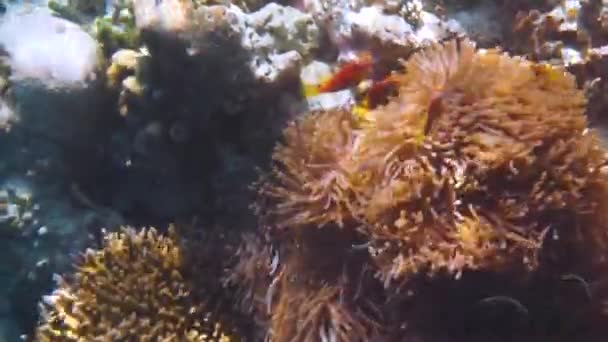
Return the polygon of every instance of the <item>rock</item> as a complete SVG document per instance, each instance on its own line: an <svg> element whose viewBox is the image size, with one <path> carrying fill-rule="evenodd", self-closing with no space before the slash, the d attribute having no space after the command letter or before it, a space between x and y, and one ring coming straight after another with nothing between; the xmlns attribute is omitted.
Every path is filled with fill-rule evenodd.
<svg viewBox="0 0 608 342"><path fill-rule="evenodd" d="M54 16L48 11L41 9L37 9L29 11L14 9L5 16L0 23L0 43L8 54L13 78L18 79L35 79L49 86L78 86L94 77L97 64L97 44L93 38L77 25L66 20Z"/></svg>
<svg viewBox="0 0 608 342"><path fill-rule="evenodd" d="M324 93L307 99L309 110L315 111L316 110L327 110L339 108L343 107L348 108L352 107L355 103L355 99L352 92L349 90L340 91L331 93Z"/></svg>
<svg viewBox="0 0 608 342"><path fill-rule="evenodd" d="M353 35L360 35L364 36L368 39L373 39L377 40L383 45L405 45L414 41L414 31L411 25L407 23L404 19L396 15L384 15L380 7L371 6L362 8L360 11L346 13L344 18L346 27L349 27Z"/></svg>
<svg viewBox="0 0 608 342"><path fill-rule="evenodd" d="M500 23L502 13L499 8L500 4L494 1L482 1L477 4L468 8L457 10L447 15L449 25L453 23L459 27L462 32L466 32L467 36L475 41L480 47L492 47L502 40L502 27Z"/></svg>
<svg viewBox="0 0 608 342"><path fill-rule="evenodd" d="M2 99L7 104L0 109L1 116L10 119L0 121L16 120L22 128L38 137L44 137L63 143L68 143L89 141L97 128L96 111L101 111L100 94L96 79L98 52L96 41L79 26L68 21L54 16L46 10L39 8L31 10L15 9L0 21L0 42L7 54L6 63L10 68L9 87Z"/></svg>
<svg viewBox="0 0 608 342"><path fill-rule="evenodd" d="M379 59L394 59L406 57L421 45L434 42L446 38L462 31L461 27L455 22L446 22L431 13L422 10L416 11L415 25L410 24L402 15L387 14L384 7L377 5L345 10L335 6L331 14L316 16L326 30L331 41L338 50L341 58L352 54L352 51L372 50Z"/></svg>
<svg viewBox="0 0 608 342"><path fill-rule="evenodd" d="M195 59L197 55L205 54L211 34L214 38L214 42L218 44L215 48L222 49L222 44L229 48L232 42L237 42L244 53L248 55L250 69L255 78L264 82L272 83L297 70L302 61L309 59L312 53L319 45L320 33L311 16L293 8L271 3L252 13L246 13L235 6L201 6L195 9L189 1L166 0L157 5L154 0L137 0L133 3L137 26L142 30L159 33L163 36L177 38L189 47L188 52Z"/></svg>
<svg viewBox="0 0 608 342"><path fill-rule="evenodd" d="M194 6L191 0L164 0L160 1L154 0L133 0L133 7L137 28L142 29L155 30L161 32L182 32L193 29L194 24Z"/></svg>

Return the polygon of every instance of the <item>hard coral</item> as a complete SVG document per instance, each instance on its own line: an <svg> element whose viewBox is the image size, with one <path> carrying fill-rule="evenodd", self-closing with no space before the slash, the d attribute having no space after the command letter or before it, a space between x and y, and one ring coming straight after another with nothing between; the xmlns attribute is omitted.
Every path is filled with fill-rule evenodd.
<svg viewBox="0 0 608 342"><path fill-rule="evenodd" d="M88 250L82 257L73 276L68 279L61 279L57 290L45 299L46 304L43 308L43 321L37 331L36 338L40 341L90 341L113 340L168 341L231 341L235 338L220 320L217 312L206 306L204 300L196 297L191 284L183 275L184 261L179 247L173 236L165 237L150 229L137 232L129 227L118 233L108 234L104 248L96 251Z"/></svg>

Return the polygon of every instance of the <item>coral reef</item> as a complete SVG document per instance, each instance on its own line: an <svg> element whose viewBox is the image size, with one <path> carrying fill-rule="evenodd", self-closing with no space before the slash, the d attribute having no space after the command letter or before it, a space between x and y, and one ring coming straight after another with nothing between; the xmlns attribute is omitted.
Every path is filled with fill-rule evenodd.
<svg viewBox="0 0 608 342"><path fill-rule="evenodd" d="M36 134L44 135L57 142L64 143L74 140L86 141L93 137L102 120L100 111L103 99L97 79L98 50L96 40L77 25L66 20L55 17L43 9L28 10L24 9L16 9L7 15L0 24L0 43L4 47L5 54L3 63L11 71L6 75L2 101L4 110L8 113L5 126L19 125Z"/></svg>
<svg viewBox="0 0 608 342"><path fill-rule="evenodd" d="M85 340L108 339L303 341L603 341L608 334L606 310L606 201L608 166L604 148L608 130L601 128L606 101L606 1L457 0L302 1L84 0L60 0L0 5L0 238L0 280L0 340ZM163 227L177 223L166 235L151 229L136 230L120 226ZM35 306L45 292L39 326L32 336L37 317ZM358 75L344 73L355 65L365 65ZM65 275L51 291L54 273ZM73 267L71 256L84 252Z"/></svg>
<svg viewBox="0 0 608 342"><path fill-rule="evenodd" d="M314 13L316 20L323 29L328 39L333 45L328 47L330 51L337 48L339 54L338 59L350 58L353 52L362 49L371 49L381 59L393 60L399 58L405 58L422 45L434 42L454 36L462 32L462 28L455 22L444 22L432 13L424 11L416 11L414 23L408 22L404 17L394 14L386 14L385 7L376 5L370 6L350 6L345 2L339 2L328 9L318 10L308 9Z"/></svg>
<svg viewBox="0 0 608 342"><path fill-rule="evenodd" d="M599 176L604 157L591 136L587 136L583 94L576 90L573 79L557 69L505 57L494 51L476 53L470 43L453 41L445 46L436 46L411 58L405 66L407 73L400 77L399 97L368 115L372 125L362 130L357 129L349 112L330 112L310 115L285 131L286 145L274 151L276 163L273 179L260 187L260 194L275 201L260 212L271 221L274 229L294 228L311 224L322 226L332 223L344 227L345 222L363 218L371 225L365 232L383 243L376 247L379 251L393 249L386 244L394 244L404 251L416 250L415 244L434 239L431 226L437 225L448 234L430 245L445 246L448 250L420 252L428 256L404 255L388 258L414 265L428 263L427 258L446 257L445 263L436 260L432 265L448 267L456 262L453 258L463 258L462 263L474 254L454 255L454 251L488 245L488 255L497 256L497 246L512 245L514 249L504 251L513 257L519 249L527 250L539 245L543 230L549 222L534 222L546 210L570 209L583 213L592 207L577 209L583 195L597 186L594 182L556 185L543 189L544 184L564 182L573 177L594 180ZM578 150L581 160L592 173L574 176L578 171L565 164L563 173L543 171L543 165L563 163L560 155ZM500 179L533 191L528 194L494 192L491 179ZM548 94L564 93L551 103L546 101ZM386 274L405 272L400 265ZM521 221L521 216L529 216L533 221ZM515 198L529 198L523 204ZM544 151L542 156L536 155L537 150Z"/></svg>
<svg viewBox="0 0 608 342"><path fill-rule="evenodd" d="M138 39L142 46L109 49L109 65L103 78L115 104L107 113L115 118L115 126L111 133L110 160L122 166L114 175L122 185L112 195L112 203L123 211L138 210L168 221L173 217L197 214L201 210L232 210L236 206L247 212L248 198L246 185L255 178L254 164L265 158L280 130L283 113L292 111L298 91L300 65L311 57L318 45L319 32L311 17L293 8L270 4L253 13L245 13L235 6L223 5L210 6L168 1L158 5L153 1L137 1L132 4ZM239 216L226 214L232 220ZM159 202L167 203L159 209Z"/></svg>
<svg viewBox="0 0 608 342"><path fill-rule="evenodd" d="M52 274L67 272L71 263L70 256L97 242L100 228L105 227L110 231L123 222L121 215L113 210L92 202L73 178L66 179L65 172L72 168L73 158L60 145L21 128L18 124L0 136L0 152L3 157L0 167L1 188L8 196L7 210L11 217L0 223L0 247L4 261L0 270L0 277L4 284L0 292L3 313L0 319L0 330L15 331L15 335L0 335L8 341L18 340L19 335L29 333L37 319L36 306L42 294L48 293L53 287ZM78 165L96 165L78 154Z"/></svg>
<svg viewBox="0 0 608 342"><path fill-rule="evenodd" d="M151 341L181 340L186 341L231 341L233 332L220 319L221 313L216 312L201 299L197 299L192 285L184 275L184 258L174 237L159 235L153 228L137 232L129 227L118 233L109 234L106 238L104 248L97 251L89 250L83 254L76 267L76 272L68 279L59 279L58 287L52 295L44 298L47 308L43 313L44 320L37 332L37 341L121 340L132 339Z"/></svg>

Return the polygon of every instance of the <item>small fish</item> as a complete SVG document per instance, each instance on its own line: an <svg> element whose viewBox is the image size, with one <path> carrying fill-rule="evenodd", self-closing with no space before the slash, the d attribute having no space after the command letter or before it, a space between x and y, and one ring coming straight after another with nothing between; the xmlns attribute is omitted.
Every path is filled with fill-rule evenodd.
<svg viewBox="0 0 608 342"><path fill-rule="evenodd" d="M362 123L368 122L369 120L369 116L370 108L369 108L364 104L357 104L352 108L352 113L357 121L357 122Z"/></svg>
<svg viewBox="0 0 608 342"><path fill-rule="evenodd" d="M544 64L533 65L532 68L536 75L543 75L547 77L550 81L555 81L561 78L563 78L564 74L563 70L559 68L547 63L542 63Z"/></svg>
<svg viewBox="0 0 608 342"><path fill-rule="evenodd" d="M424 135L427 135L430 131L434 122L440 115L444 109L443 106L443 95L440 91L437 95L433 96L430 102L428 110L426 116L425 120Z"/></svg>
<svg viewBox="0 0 608 342"><path fill-rule="evenodd" d="M337 72L330 76L328 79L324 80L319 84L303 84L305 97L310 97L315 96L321 93L335 92L355 87L363 80L371 76L374 62L373 59L372 54L368 52L363 52L354 60L345 64L339 68Z"/></svg>
<svg viewBox="0 0 608 342"><path fill-rule="evenodd" d="M377 107L379 105L386 103L390 95L396 93L399 83L399 81L392 75L390 75L384 79L377 82L372 83L372 84L367 91L364 100L364 105L368 108L372 109Z"/></svg>
<svg viewBox="0 0 608 342"><path fill-rule="evenodd" d="M355 105L352 111L358 121L363 122L369 121L369 112L380 105L384 104L388 101L388 97L395 94L399 84L398 80L392 75L391 75L379 81L368 80L361 82L357 90L359 95L361 96L361 100Z"/></svg>

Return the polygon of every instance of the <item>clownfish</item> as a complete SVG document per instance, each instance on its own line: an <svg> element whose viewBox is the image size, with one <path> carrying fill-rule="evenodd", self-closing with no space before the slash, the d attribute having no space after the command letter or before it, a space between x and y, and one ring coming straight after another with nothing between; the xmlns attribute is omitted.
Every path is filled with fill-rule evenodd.
<svg viewBox="0 0 608 342"><path fill-rule="evenodd" d="M372 54L368 52L363 52L354 60L346 63L339 68L334 74L323 80L318 84L303 84L304 97L312 97L324 93L335 92L355 87L362 81L371 77L374 63Z"/></svg>
<svg viewBox="0 0 608 342"><path fill-rule="evenodd" d="M302 87L304 98L310 98L325 93L337 92L348 89L354 91L359 99L352 109L353 115L361 122L369 121L369 112L378 106L385 103L390 95L396 93L399 85L398 79L392 74L378 80L374 64L377 62L371 52L365 51L358 54L355 59L342 65L336 72L327 77L319 83L313 84L303 82Z"/></svg>

